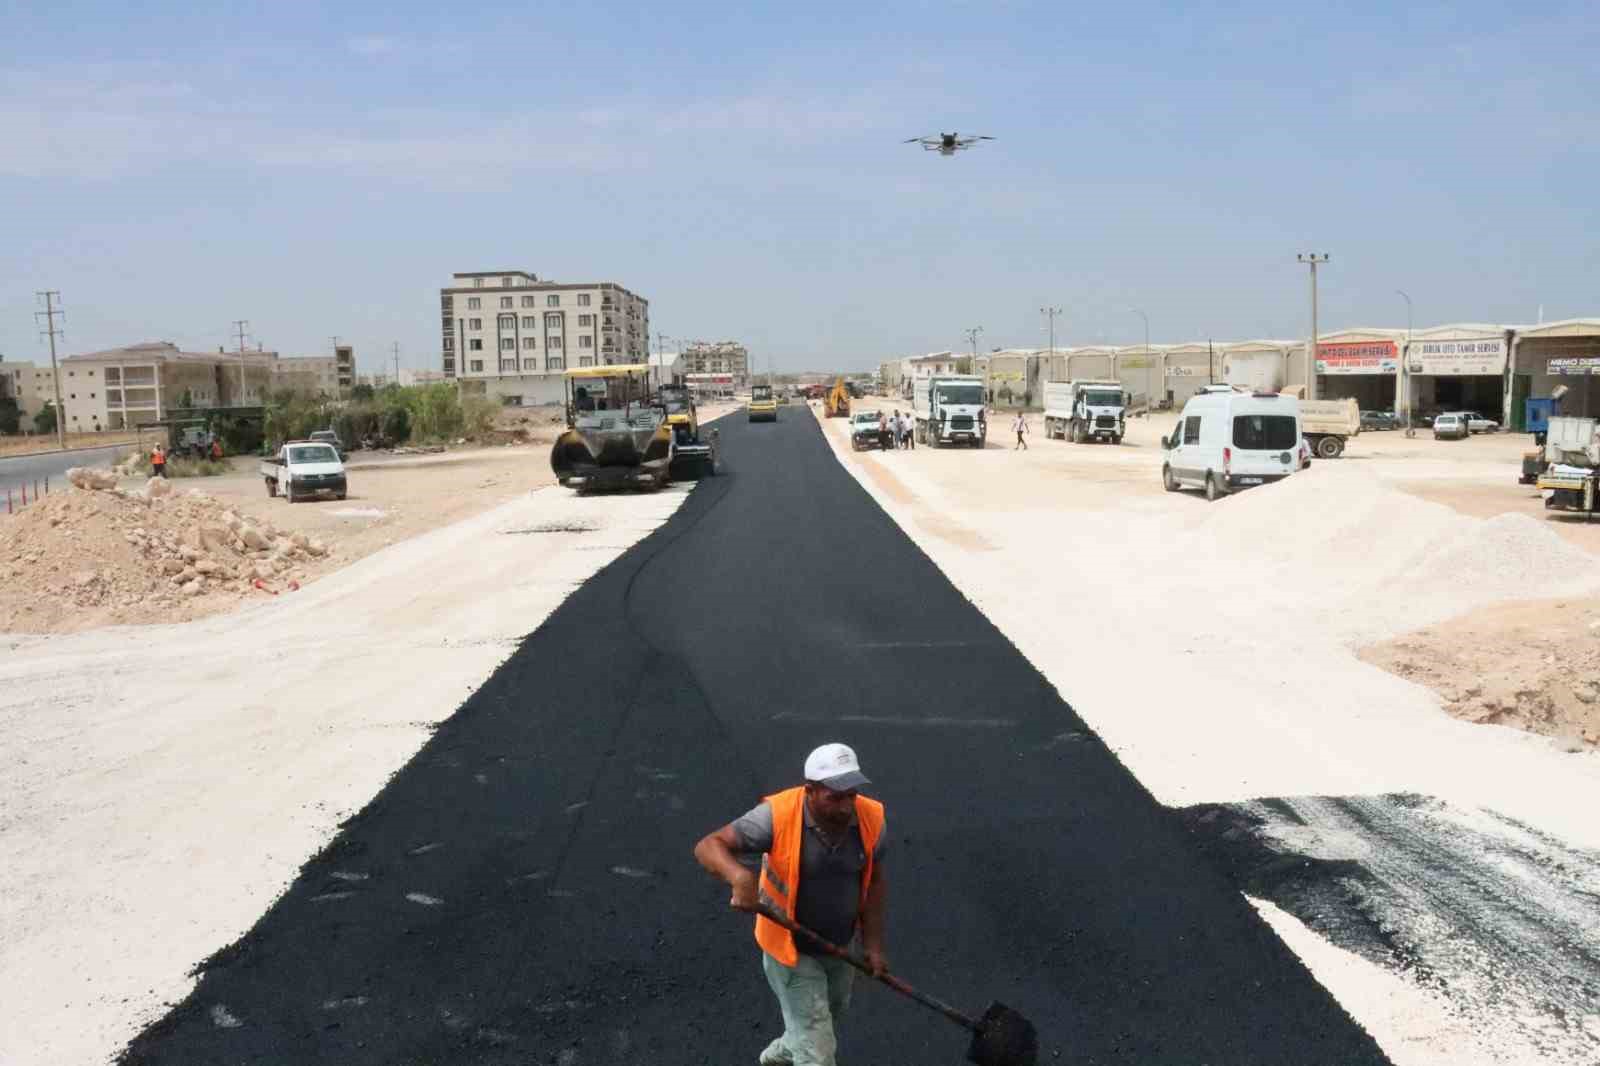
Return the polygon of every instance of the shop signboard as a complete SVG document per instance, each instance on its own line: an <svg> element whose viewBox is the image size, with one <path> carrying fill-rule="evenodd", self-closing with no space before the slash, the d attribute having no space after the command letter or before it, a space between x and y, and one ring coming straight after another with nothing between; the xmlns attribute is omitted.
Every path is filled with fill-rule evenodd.
<svg viewBox="0 0 1600 1066"><path fill-rule="evenodd" d="M1316 373L1323 375L1386 375L1398 373L1398 348L1392 340L1318 343L1317 348Z"/></svg>
<svg viewBox="0 0 1600 1066"><path fill-rule="evenodd" d="M1141 355L1121 356L1118 360L1118 366L1129 369L1151 369L1155 364L1155 358Z"/></svg>
<svg viewBox="0 0 1600 1066"><path fill-rule="evenodd" d="M1407 348L1407 372L1420 376L1497 376L1504 372L1507 360L1507 346L1505 338L1464 340L1429 340L1413 341Z"/></svg>
<svg viewBox="0 0 1600 1066"><path fill-rule="evenodd" d="M1549 375L1567 376L1600 375L1600 355L1585 356L1549 357L1547 366Z"/></svg>
<svg viewBox="0 0 1600 1066"><path fill-rule="evenodd" d="M1210 368L1178 365L1168 365L1166 372L1168 377L1183 378L1190 377L1211 376Z"/></svg>

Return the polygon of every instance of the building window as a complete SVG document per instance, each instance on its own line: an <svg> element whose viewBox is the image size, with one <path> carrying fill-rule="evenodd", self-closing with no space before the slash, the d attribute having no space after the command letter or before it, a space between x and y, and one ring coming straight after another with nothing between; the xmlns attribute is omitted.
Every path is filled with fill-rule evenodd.
<svg viewBox="0 0 1600 1066"><path fill-rule="evenodd" d="M561 370L565 369L565 361L563 357L547 357L546 364L546 370Z"/></svg>
<svg viewBox="0 0 1600 1066"><path fill-rule="evenodd" d="M476 310L481 309L481 299L478 297L468 297L468 310Z"/></svg>
<svg viewBox="0 0 1600 1066"><path fill-rule="evenodd" d="M523 347L527 349L534 349L536 346L536 340L534 336L527 336L523 338Z"/></svg>
<svg viewBox="0 0 1600 1066"><path fill-rule="evenodd" d="M585 327L592 326L593 322L593 316L590 314L583 314L578 316L578 325L581 327Z"/></svg>
<svg viewBox="0 0 1600 1066"><path fill-rule="evenodd" d="M483 285L483 278L474 278L473 283L475 288L481 288Z"/></svg>
<svg viewBox="0 0 1600 1066"><path fill-rule="evenodd" d="M586 367L596 365L595 357L591 356L580 356L580 366Z"/></svg>
<svg viewBox="0 0 1600 1066"><path fill-rule="evenodd" d="M537 364L538 363L537 359L523 359L523 370L536 371L538 367Z"/></svg>
<svg viewBox="0 0 1600 1066"><path fill-rule="evenodd" d="M511 309L514 305L514 298L509 296L503 296L500 300L500 307L503 309Z"/></svg>
<svg viewBox="0 0 1600 1066"><path fill-rule="evenodd" d="M552 307L558 307L560 304L560 298L559 294L551 294L547 296L547 306Z"/></svg>
<svg viewBox="0 0 1600 1066"><path fill-rule="evenodd" d="M593 340L592 336L586 335L580 336L580 348L593 348Z"/></svg>
<svg viewBox="0 0 1600 1066"><path fill-rule="evenodd" d="M483 364L482 360L472 360L469 365L472 372L482 372L483 368Z"/></svg>
<svg viewBox="0 0 1600 1066"><path fill-rule="evenodd" d="M500 350L514 350L515 346L515 338L509 337L500 338Z"/></svg>
<svg viewBox="0 0 1600 1066"><path fill-rule="evenodd" d="M591 295L586 293L582 294L579 294L577 298L578 306L591 306Z"/></svg>
<svg viewBox="0 0 1600 1066"><path fill-rule="evenodd" d="M512 287L514 283L514 279L511 277L502 277L502 287Z"/></svg>
<svg viewBox="0 0 1600 1066"><path fill-rule="evenodd" d="M472 318L468 320L468 327L472 330L477 331L482 329L482 318Z"/></svg>
<svg viewBox="0 0 1600 1066"><path fill-rule="evenodd" d="M558 349L563 347L563 339L559 336L552 336L547 339L547 348L554 349Z"/></svg>
<svg viewBox="0 0 1600 1066"><path fill-rule="evenodd" d="M516 326L516 315L500 315L498 318L498 327L502 330L513 330Z"/></svg>
<svg viewBox="0 0 1600 1066"><path fill-rule="evenodd" d="M537 329L537 316L522 316L521 321L521 325L523 329Z"/></svg>
<svg viewBox="0 0 1600 1066"><path fill-rule="evenodd" d="M483 347L483 343L481 339L477 338L473 338L469 340L469 350L474 351L481 351Z"/></svg>
<svg viewBox="0 0 1600 1066"><path fill-rule="evenodd" d="M454 351L454 337L445 337L443 340L443 351Z"/></svg>

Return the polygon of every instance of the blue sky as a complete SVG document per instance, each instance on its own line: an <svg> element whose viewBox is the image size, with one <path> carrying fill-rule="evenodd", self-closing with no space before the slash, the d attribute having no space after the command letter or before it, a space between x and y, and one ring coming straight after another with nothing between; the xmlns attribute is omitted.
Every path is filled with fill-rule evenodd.
<svg viewBox="0 0 1600 1066"><path fill-rule="evenodd" d="M1414 299L1417 325L1600 315L1600 77L1597 5L1218 5L1011 3L759 4L209 4L198 7L0 0L0 345L7 359L47 358L32 319L37 288L64 292L69 352L159 338L198 348L230 343L232 319L250 319L253 339L292 355L327 350L330 334L351 340L368 369L398 340L405 365L438 366L437 290L453 270L520 268L557 280L616 280L651 300L652 327L674 338L738 338L781 369L865 367L892 356L963 346L965 327L982 325L982 347L1045 345L1041 305L1061 306L1057 343L1139 343L1145 310L1155 342L1304 335L1307 285L1296 251L1331 253L1320 287L1323 327L1406 324L1402 288ZM998 139L950 160L899 142L943 129L987 133Z"/></svg>

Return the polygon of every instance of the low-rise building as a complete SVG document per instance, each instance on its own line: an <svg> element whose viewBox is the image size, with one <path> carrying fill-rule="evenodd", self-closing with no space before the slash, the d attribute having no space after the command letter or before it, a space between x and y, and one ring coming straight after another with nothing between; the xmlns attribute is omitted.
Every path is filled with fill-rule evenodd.
<svg viewBox="0 0 1600 1066"><path fill-rule="evenodd" d="M683 372L687 375L731 375L735 389L749 388L750 382L750 366L748 349L734 340L717 342L692 342L682 349Z"/></svg>
<svg viewBox="0 0 1600 1066"><path fill-rule="evenodd" d="M265 402L273 383L277 352L185 352L170 342L160 341L67 356L60 363L62 399L65 410L65 428L72 432L127 428L163 419L181 409L259 405Z"/></svg>
<svg viewBox="0 0 1600 1066"><path fill-rule="evenodd" d="M0 397L13 399L17 404L23 426L31 426L31 420L39 411L54 404L54 388L55 376L50 367L39 368L30 362L0 362Z"/></svg>
<svg viewBox="0 0 1600 1066"><path fill-rule="evenodd" d="M513 404L561 403L564 398L564 373L569 368L646 362L648 354L649 324L648 301L613 282L557 283L523 271L458 272L440 292L442 374L460 382L462 390Z"/></svg>

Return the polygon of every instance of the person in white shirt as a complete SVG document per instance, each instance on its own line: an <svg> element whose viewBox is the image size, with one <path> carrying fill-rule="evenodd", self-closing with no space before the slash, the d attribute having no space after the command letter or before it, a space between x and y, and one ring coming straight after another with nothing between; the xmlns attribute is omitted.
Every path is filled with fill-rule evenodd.
<svg viewBox="0 0 1600 1066"><path fill-rule="evenodd" d="M1027 425L1023 413L1019 411L1013 424L1013 428L1016 434L1017 441L1014 449L1029 450L1025 438L1027 431Z"/></svg>

